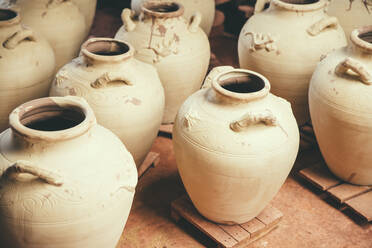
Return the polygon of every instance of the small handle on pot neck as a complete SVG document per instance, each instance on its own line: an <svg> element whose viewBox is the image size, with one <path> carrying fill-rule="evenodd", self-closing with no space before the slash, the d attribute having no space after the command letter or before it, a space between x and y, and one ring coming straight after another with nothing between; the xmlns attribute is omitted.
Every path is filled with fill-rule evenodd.
<svg viewBox="0 0 372 248"><path fill-rule="evenodd" d="M49 0L46 6L48 8L59 7L57 6L63 3L68 2L74 4L71 0Z"/></svg>
<svg viewBox="0 0 372 248"><path fill-rule="evenodd" d="M339 63L335 69L335 74L339 76L342 76L346 74L350 75L348 71L350 70L357 74L359 76L359 80L363 83L367 85L371 85L372 83L372 76L371 72L369 72L366 66L354 59L350 58L345 59Z"/></svg>
<svg viewBox="0 0 372 248"><path fill-rule="evenodd" d="M98 78L93 82L91 83L91 87L97 89L104 88L108 87L109 84L116 81L122 82L124 85L128 85L129 86L133 85L131 81L126 78L123 74L119 73L110 72L106 72Z"/></svg>
<svg viewBox="0 0 372 248"><path fill-rule="evenodd" d="M18 175L23 173L30 174L51 185L58 186L59 186L63 185L63 181L62 176L61 176L54 172L43 169L34 165L28 161L20 160L14 164L7 169L3 175L9 178L13 178Z"/></svg>
<svg viewBox="0 0 372 248"><path fill-rule="evenodd" d="M254 13L258 13L263 11L266 4L271 2L269 1L271 0L257 0L255 5L254 12Z"/></svg>
<svg viewBox="0 0 372 248"><path fill-rule="evenodd" d="M193 33L197 32L199 27L202 20L202 16L200 12L196 12L190 19L189 21L189 25L188 27L189 31Z"/></svg>
<svg viewBox="0 0 372 248"><path fill-rule="evenodd" d="M136 25L132 18L133 13L131 9L125 8L122 12L121 17L125 30L129 32L133 31L136 27Z"/></svg>
<svg viewBox="0 0 372 248"><path fill-rule="evenodd" d="M217 66L219 67L214 67L209 73L205 79L202 88L204 88L202 89L211 87L213 81L220 73L234 70L234 67L230 66Z"/></svg>
<svg viewBox="0 0 372 248"><path fill-rule="evenodd" d="M262 112L256 112L258 113L251 112L244 115L238 120L235 121L230 124L230 129L234 131L234 132L238 132L243 131L250 127L250 126L255 125L262 123L268 126L278 126L277 118L276 118L270 110L266 110Z"/></svg>
<svg viewBox="0 0 372 248"><path fill-rule="evenodd" d="M21 43L27 41L36 41L36 39L32 30L25 27L22 27L22 29L16 32L3 43L3 47L7 49L14 49Z"/></svg>
<svg viewBox="0 0 372 248"><path fill-rule="evenodd" d="M330 17L329 16L322 18L322 19L315 23L307 29L308 34L312 35L310 36L314 36L318 35L327 28L332 27L336 28L339 24L338 19L335 17Z"/></svg>

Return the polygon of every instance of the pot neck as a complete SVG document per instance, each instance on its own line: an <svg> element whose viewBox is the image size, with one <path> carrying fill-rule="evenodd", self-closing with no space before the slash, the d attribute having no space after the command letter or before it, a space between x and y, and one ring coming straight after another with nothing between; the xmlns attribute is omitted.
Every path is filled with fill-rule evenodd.
<svg viewBox="0 0 372 248"><path fill-rule="evenodd" d="M259 74L255 72L247 70L241 69L233 69L233 70L222 73L216 76L212 83L211 88L209 95L209 99L215 102L226 104L241 104L260 100L264 98L269 94L270 90L270 83L266 78Z"/></svg>
<svg viewBox="0 0 372 248"><path fill-rule="evenodd" d="M350 49L355 56L366 57L371 58L372 56L372 25L368 26L365 26L358 29L353 30L350 37L351 41Z"/></svg>
<svg viewBox="0 0 372 248"><path fill-rule="evenodd" d="M84 99L79 97L69 96L67 97L49 97L37 99L23 104L13 110L9 117L9 124L15 139L21 142L37 144L38 143L57 143L76 138L85 134L96 124L96 119L92 110Z"/></svg>
<svg viewBox="0 0 372 248"><path fill-rule="evenodd" d="M300 13L304 14L309 13L320 12L324 11L328 3L327 0L271 0L270 8L285 12L294 13L296 14Z"/></svg>
<svg viewBox="0 0 372 248"><path fill-rule="evenodd" d="M92 38L87 41L82 45L81 50L81 54L84 58L87 64L91 65L100 64L104 64L121 63L130 60L134 55L134 50L132 46L128 43L119 40L108 38Z"/></svg>
<svg viewBox="0 0 372 248"><path fill-rule="evenodd" d="M0 8L0 28L6 28L20 25L21 19L19 13L13 10L9 9L4 9Z"/></svg>
<svg viewBox="0 0 372 248"><path fill-rule="evenodd" d="M141 8L143 13L145 17L158 18L177 18L183 15L184 13L184 7L180 4L176 2L168 2L152 1L148 1L144 3L143 3Z"/></svg>

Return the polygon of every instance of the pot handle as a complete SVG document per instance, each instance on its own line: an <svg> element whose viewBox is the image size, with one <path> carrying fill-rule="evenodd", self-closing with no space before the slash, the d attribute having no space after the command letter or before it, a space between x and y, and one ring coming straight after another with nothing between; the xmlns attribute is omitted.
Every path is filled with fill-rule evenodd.
<svg viewBox="0 0 372 248"><path fill-rule="evenodd" d="M231 71L234 70L234 67L230 66L217 66L219 67L214 67L209 73L205 79L203 84L202 89L211 87L213 81L215 77L219 74L223 72Z"/></svg>
<svg viewBox="0 0 372 248"><path fill-rule="evenodd" d="M72 0L49 0L46 6L47 8L51 7L55 7L63 3L68 2L74 4L76 4L71 1Z"/></svg>
<svg viewBox="0 0 372 248"><path fill-rule="evenodd" d="M359 76L359 80L363 83L367 85L371 85L372 83L372 75L364 65L356 60L351 58L347 58L345 59L339 63L335 69L335 74L339 76L342 76L346 74L350 74L347 72L350 70L357 74Z"/></svg>
<svg viewBox="0 0 372 248"><path fill-rule="evenodd" d="M121 15L121 19L122 19L125 30L129 32L133 31L136 27L136 25L132 18L133 13L131 9L126 8L122 11Z"/></svg>
<svg viewBox="0 0 372 248"><path fill-rule="evenodd" d="M265 111L258 113L253 113L251 112L244 115L238 120L234 121L235 122L230 123L230 129L234 131L234 132L238 132L243 131L249 127L257 124L262 123L268 126L278 126L277 118L274 116L270 110L265 110Z"/></svg>
<svg viewBox="0 0 372 248"><path fill-rule="evenodd" d="M36 37L34 35L33 31L30 29L23 27L23 28L15 33L4 42L3 45L6 49L15 49L21 42L28 41L36 41Z"/></svg>
<svg viewBox="0 0 372 248"><path fill-rule="evenodd" d="M122 82L125 85L133 85L131 81L126 78L126 77L119 73L107 72L103 74L93 82L90 84L92 88L98 89L107 87L111 82L118 81Z"/></svg>
<svg viewBox="0 0 372 248"><path fill-rule="evenodd" d="M271 0L257 0L255 5L254 12L255 14L263 11L266 4L271 2L269 1Z"/></svg>
<svg viewBox="0 0 372 248"><path fill-rule="evenodd" d="M61 176L54 172L43 169L39 167L33 165L31 162L23 160L19 160L7 169L3 175L9 178L13 178L17 175L23 173L31 174L32 175L39 178L40 179L46 183L56 186L62 186L64 182L62 176Z"/></svg>
<svg viewBox="0 0 372 248"><path fill-rule="evenodd" d="M337 27L339 24L338 19L335 17L330 17L328 16L323 18L309 27L307 30L307 31L311 36L315 36L319 34L324 30L329 27Z"/></svg>
<svg viewBox="0 0 372 248"><path fill-rule="evenodd" d="M188 27L189 31L193 33L197 32L200 24L202 20L202 16L200 12L197 12L190 18L189 22L189 26Z"/></svg>

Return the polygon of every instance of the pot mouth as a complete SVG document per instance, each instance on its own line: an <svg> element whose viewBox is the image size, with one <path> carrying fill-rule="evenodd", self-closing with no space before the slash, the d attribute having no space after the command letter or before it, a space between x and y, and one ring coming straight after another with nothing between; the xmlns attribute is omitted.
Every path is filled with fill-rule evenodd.
<svg viewBox="0 0 372 248"><path fill-rule="evenodd" d="M372 25L368 26L366 26L353 30L350 37L354 45L368 52L368 53L372 53Z"/></svg>
<svg viewBox="0 0 372 248"><path fill-rule="evenodd" d="M145 14L156 17L161 18L169 18L182 16L184 12L184 6L176 2L165 2L153 1L149 1L142 4L142 10Z"/></svg>
<svg viewBox="0 0 372 248"><path fill-rule="evenodd" d="M11 25L20 23L20 18L19 13L13 10L9 9L0 8L0 26L9 26Z"/></svg>
<svg viewBox="0 0 372 248"><path fill-rule="evenodd" d="M216 77L212 84L212 88L219 94L232 100L236 100L246 102L253 101L264 97L268 95L270 91L270 85L269 81L265 77L258 73L249 70L239 69L234 69L234 70L223 72Z"/></svg>
<svg viewBox="0 0 372 248"><path fill-rule="evenodd" d="M327 0L272 0L271 3L281 8L291 11L295 11L306 12L318 10L326 7L328 3L327 4Z"/></svg>
<svg viewBox="0 0 372 248"><path fill-rule="evenodd" d="M134 48L129 43L115 39L109 38L92 38L84 42L81 48L81 52L84 56L96 61L111 62L122 61L133 57L134 53Z"/></svg>
<svg viewBox="0 0 372 248"><path fill-rule="evenodd" d="M12 131L26 139L33 140L41 140L51 142L55 142L74 138L80 136L88 131L96 123L96 119L92 110L83 98L72 96L68 96L66 97L47 97L34 100L24 103L12 111L9 117L9 123Z"/></svg>

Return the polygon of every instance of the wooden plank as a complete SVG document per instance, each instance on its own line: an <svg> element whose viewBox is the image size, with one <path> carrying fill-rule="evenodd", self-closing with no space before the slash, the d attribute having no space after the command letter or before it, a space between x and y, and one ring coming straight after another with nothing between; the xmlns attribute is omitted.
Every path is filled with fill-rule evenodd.
<svg viewBox="0 0 372 248"><path fill-rule="evenodd" d="M239 242L240 242L248 238L249 239L251 234L239 225L217 225L221 228L232 237Z"/></svg>
<svg viewBox="0 0 372 248"><path fill-rule="evenodd" d="M198 214L196 209L192 206L190 202L186 197L183 197L172 203L172 208L180 215L212 239L225 247L232 247L239 242L236 240L217 225L205 219L200 215Z"/></svg>
<svg viewBox="0 0 372 248"><path fill-rule="evenodd" d="M255 218L250 221L246 222L248 223L241 224L242 227L251 234L251 238L254 238L260 235L261 232L265 229L266 225L259 220Z"/></svg>
<svg viewBox="0 0 372 248"><path fill-rule="evenodd" d="M160 154L158 153L153 152L149 152L149 153L146 157L144 161L138 168L138 178L140 178L150 167L154 167L158 165L160 161Z"/></svg>
<svg viewBox="0 0 372 248"><path fill-rule="evenodd" d="M334 177L327 167L324 162L320 162L313 166L308 168L306 168L300 171L299 174L301 176L318 188L324 191L329 189L342 183L341 182L340 180Z"/></svg>
<svg viewBox="0 0 372 248"><path fill-rule="evenodd" d="M332 197L340 203L343 203L348 200L371 190L372 190L372 186L361 186L345 183L342 184L332 188L327 191Z"/></svg>
<svg viewBox="0 0 372 248"><path fill-rule="evenodd" d="M173 128L173 124L164 124L166 125L161 125L159 131L165 133L172 134Z"/></svg>
<svg viewBox="0 0 372 248"><path fill-rule="evenodd" d="M372 221L372 191L371 191L346 201L346 205L349 207L359 215L365 218L368 222Z"/></svg>
<svg viewBox="0 0 372 248"><path fill-rule="evenodd" d="M283 216L282 212L275 208L269 205L256 217L259 220L267 226L271 226L275 225L279 223Z"/></svg>

